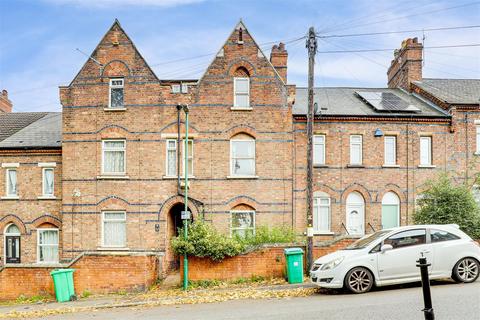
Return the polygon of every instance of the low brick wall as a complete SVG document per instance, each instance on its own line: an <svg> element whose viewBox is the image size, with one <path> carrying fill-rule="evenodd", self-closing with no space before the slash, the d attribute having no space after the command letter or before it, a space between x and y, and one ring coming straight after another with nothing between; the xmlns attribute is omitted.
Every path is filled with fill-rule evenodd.
<svg viewBox="0 0 480 320"><path fill-rule="evenodd" d="M272 247L264 247L255 251L246 254L228 258L217 262L207 258L189 257L189 280L197 281L198 280L230 280L242 278L248 278L254 276L271 277L275 278L284 277L285 267L286 263L284 253L284 249L288 247L301 247L305 252L305 246L276 246ZM313 252L314 259L343 248L356 240L347 238L326 243L320 246L315 246ZM183 278L183 259L181 259L181 274Z"/></svg>
<svg viewBox="0 0 480 320"><path fill-rule="evenodd" d="M78 295L87 290L92 293L103 293L116 292L121 290L130 291L144 290L156 281L158 274L158 258L153 255L140 255L136 256L128 255L120 255L93 254L82 256L67 267L75 269L74 280L76 294ZM10 300L15 299L21 295L28 297L47 294L54 295L54 291L53 282L49 272L58 268L31 266L19 266L17 267L6 267L0 270L0 300Z"/></svg>

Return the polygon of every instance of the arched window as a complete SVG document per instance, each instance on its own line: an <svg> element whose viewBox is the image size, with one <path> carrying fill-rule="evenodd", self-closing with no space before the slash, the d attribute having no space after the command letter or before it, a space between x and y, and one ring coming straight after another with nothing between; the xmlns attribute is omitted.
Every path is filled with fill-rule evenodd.
<svg viewBox="0 0 480 320"><path fill-rule="evenodd" d="M358 192L353 192L348 195L346 202L346 225L349 235L363 235L365 232L365 211L365 202L363 196Z"/></svg>
<svg viewBox="0 0 480 320"><path fill-rule="evenodd" d="M21 263L20 254L20 230L14 223L7 225L5 232L5 263Z"/></svg>
<svg viewBox="0 0 480 320"><path fill-rule="evenodd" d="M230 141L231 158L230 173L231 176L244 176L248 177L255 176L255 139L247 134L236 134Z"/></svg>
<svg viewBox="0 0 480 320"><path fill-rule="evenodd" d="M313 225L314 233L329 233L331 229L331 212L330 205L331 203L329 195L323 192L315 192L313 202Z"/></svg>
<svg viewBox="0 0 480 320"><path fill-rule="evenodd" d="M382 229L394 228L399 226L400 210L400 202L399 198L396 193L392 192L387 192L382 199Z"/></svg>
<svg viewBox="0 0 480 320"><path fill-rule="evenodd" d="M250 94L249 96L250 88L250 77L249 73L247 69L243 67L236 68L234 75L234 108L250 108Z"/></svg>

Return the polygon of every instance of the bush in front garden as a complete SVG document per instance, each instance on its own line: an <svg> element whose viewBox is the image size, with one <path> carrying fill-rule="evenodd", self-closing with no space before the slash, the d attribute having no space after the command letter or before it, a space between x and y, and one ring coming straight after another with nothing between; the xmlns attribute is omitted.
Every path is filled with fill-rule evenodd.
<svg viewBox="0 0 480 320"><path fill-rule="evenodd" d="M458 224L462 230L475 239L480 239L480 210L469 188L465 185L454 185L446 175L443 175L436 180L429 181L427 184L427 189L421 194L421 198L417 202L418 208L413 216L415 224Z"/></svg>

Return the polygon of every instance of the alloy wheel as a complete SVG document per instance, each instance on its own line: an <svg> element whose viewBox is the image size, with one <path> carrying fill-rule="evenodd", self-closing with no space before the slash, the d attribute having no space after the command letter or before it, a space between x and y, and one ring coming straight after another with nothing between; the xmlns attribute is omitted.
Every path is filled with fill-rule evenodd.
<svg viewBox="0 0 480 320"><path fill-rule="evenodd" d="M460 261L457 266L456 271L459 278L462 282L473 282L478 277L479 271L479 266L477 261L471 258L465 258Z"/></svg>
<svg viewBox="0 0 480 320"><path fill-rule="evenodd" d="M349 275L347 279L347 285L350 290L355 293L361 293L368 292L371 288L373 284L373 278L368 270L361 268L355 268L349 272Z"/></svg>

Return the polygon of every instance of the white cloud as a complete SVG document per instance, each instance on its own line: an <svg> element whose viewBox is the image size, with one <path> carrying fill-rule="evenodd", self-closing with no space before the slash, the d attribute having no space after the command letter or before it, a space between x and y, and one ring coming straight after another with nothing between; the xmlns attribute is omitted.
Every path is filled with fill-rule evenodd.
<svg viewBox="0 0 480 320"><path fill-rule="evenodd" d="M172 7L197 3L203 2L205 0L43 0L49 3L60 5L72 5L82 7L110 8L114 7L116 8L120 7L141 6L169 7Z"/></svg>

